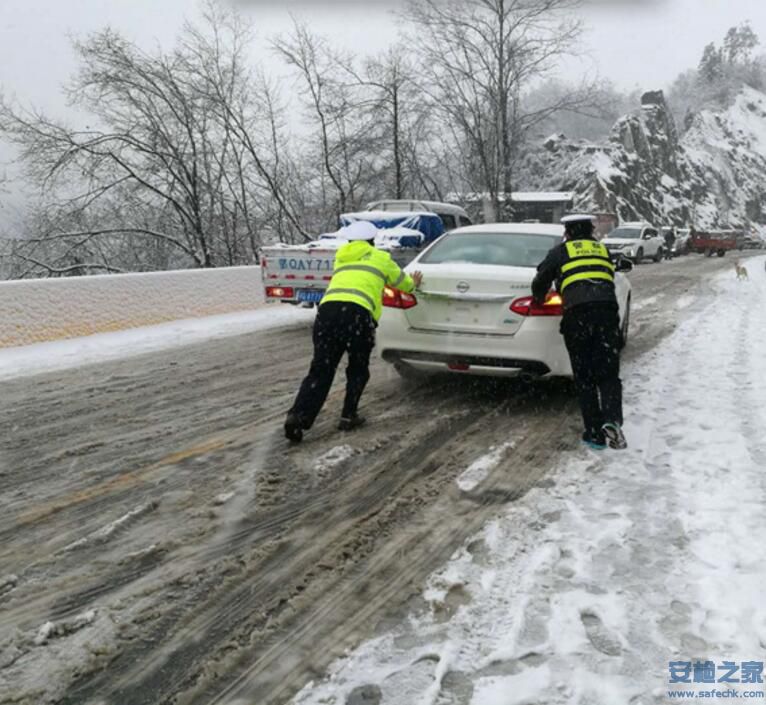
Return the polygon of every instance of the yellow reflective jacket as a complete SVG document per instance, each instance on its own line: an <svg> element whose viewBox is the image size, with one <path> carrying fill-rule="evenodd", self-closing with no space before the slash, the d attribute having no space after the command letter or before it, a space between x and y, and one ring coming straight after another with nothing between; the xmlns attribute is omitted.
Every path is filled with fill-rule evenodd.
<svg viewBox="0 0 766 705"><path fill-rule="evenodd" d="M370 311L375 321L379 320L382 310L383 289L387 285L409 293L414 290L414 283L411 277L403 272L387 252L376 249L365 241L352 241L339 248L336 254L333 275L320 305L332 301L345 301L357 304Z"/></svg>
<svg viewBox="0 0 766 705"><path fill-rule="evenodd" d="M559 291L563 293L566 287L578 281L586 281L602 280L613 284L615 267L611 261L607 248L601 243L593 240L584 239L567 241L564 245L569 260L560 267L561 279Z"/></svg>

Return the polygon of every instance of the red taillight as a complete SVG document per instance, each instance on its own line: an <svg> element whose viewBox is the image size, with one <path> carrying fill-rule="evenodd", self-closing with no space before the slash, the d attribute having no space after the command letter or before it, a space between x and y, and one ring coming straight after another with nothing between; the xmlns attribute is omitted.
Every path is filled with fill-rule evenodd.
<svg viewBox="0 0 766 705"><path fill-rule="evenodd" d="M520 316L559 316L563 315L563 304L560 294L553 292L549 292L546 297L544 304L540 305L534 302L533 297L529 296L520 298L513 301L509 309Z"/></svg>
<svg viewBox="0 0 766 705"><path fill-rule="evenodd" d="M462 362L451 362L446 365L452 371L468 371L470 368L470 364Z"/></svg>
<svg viewBox="0 0 766 705"><path fill-rule="evenodd" d="M291 287L266 287L265 292L267 298L294 298L294 289Z"/></svg>
<svg viewBox="0 0 766 705"><path fill-rule="evenodd" d="M386 286L383 292L383 306L388 307L402 309L408 309L417 305L417 299L413 294L407 293L392 287Z"/></svg>

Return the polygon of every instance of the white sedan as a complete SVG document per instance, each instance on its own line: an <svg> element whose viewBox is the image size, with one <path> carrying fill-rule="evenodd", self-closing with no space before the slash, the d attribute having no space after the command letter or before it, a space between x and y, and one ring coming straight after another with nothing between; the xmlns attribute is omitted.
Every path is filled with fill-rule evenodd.
<svg viewBox="0 0 766 705"><path fill-rule="evenodd" d="M557 225L500 223L458 228L440 238L407 266L409 272L419 270L424 274L421 289L410 295L388 287L384 294L384 309L378 333L380 355L404 376L420 372L451 372L467 374L501 376L525 373L537 376L572 376L572 370L559 328L562 312L561 298L554 292L549 293L545 305L537 306L531 299L531 284L538 265L552 247L562 241L563 228ZM615 279L623 336L627 340L631 292L630 283L624 275L617 273ZM628 260L619 260L616 269L627 271L633 266Z"/></svg>

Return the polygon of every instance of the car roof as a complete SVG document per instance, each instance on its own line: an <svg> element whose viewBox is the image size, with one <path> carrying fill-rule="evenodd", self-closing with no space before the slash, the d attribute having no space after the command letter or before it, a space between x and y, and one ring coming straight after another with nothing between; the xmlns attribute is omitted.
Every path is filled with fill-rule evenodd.
<svg viewBox="0 0 766 705"><path fill-rule="evenodd" d="M628 222L621 223L618 227L653 227L651 224L645 221L632 221Z"/></svg>
<svg viewBox="0 0 766 705"><path fill-rule="evenodd" d="M516 234L536 234L562 237L564 232L563 226L555 224L527 223L490 223L461 227L450 231L450 234L493 233L507 234L511 235Z"/></svg>
<svg viewBox="0 0 766 705"><path fill-rule="evenodd" d="M367 204L367 210L375 210L382 206L400 206L403 211L415 209L421 210L424 207L432 212L467 216L466 211L461 207L455 204L417 199L381 199L383 200L373 201Z"/></svg>

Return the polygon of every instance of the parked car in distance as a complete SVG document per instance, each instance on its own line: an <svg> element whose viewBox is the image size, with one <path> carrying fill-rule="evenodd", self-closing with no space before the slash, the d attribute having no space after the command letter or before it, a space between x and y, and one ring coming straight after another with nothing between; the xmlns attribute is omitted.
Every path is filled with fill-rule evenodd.
<svg viewBox="0 0 766 705"><path fill-rule="evenodd" d="M611 254L627 258L638 264L646 258L652 258L656 263L662 259L664 248L664 242L657 229L647 222L627 222L612 230L602 241Z"/></svg>
<svg viewBox="0 0 766 705"><path fill-rule="evenodd" d="M742 239L742 247L739 249L764 249L765 244L763 240L756 234L745 234Z"/></svg>
<svg viewBox="0 0 766 705"><path fill-rule="evenodd" d="M674 255L685 255L690 253L691 249L691 244L690 240L691 236L691 228L680 228L676 230L676 242L674 248Z"/></svg>

